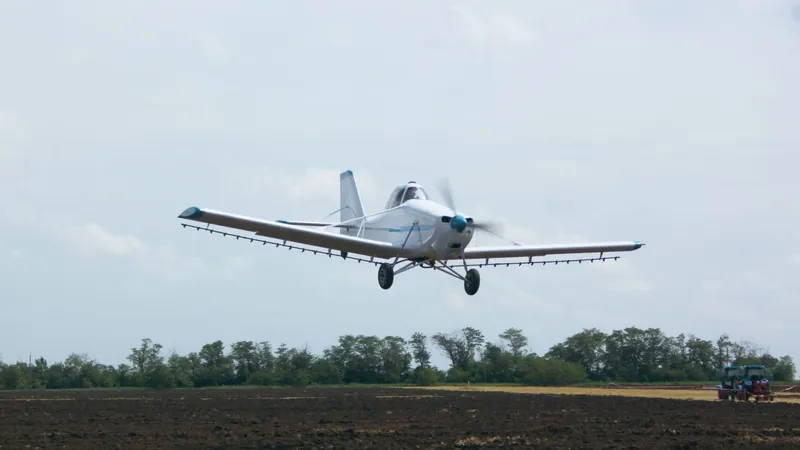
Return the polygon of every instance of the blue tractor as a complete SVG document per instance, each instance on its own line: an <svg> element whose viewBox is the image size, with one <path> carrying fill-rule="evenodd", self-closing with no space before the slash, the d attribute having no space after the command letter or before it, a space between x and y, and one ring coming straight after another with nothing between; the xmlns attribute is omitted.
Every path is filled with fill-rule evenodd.
<svg viewBox="0 0 800 450"><path fill-rule="evenodd" d="M763 401L774 401L774 396L770 387L770 381L771 375L768 369L763 365L743 365L744 374L742 382L743 388L739 400L749 401L749 397L753 397L756 402Z"/></svg>
<svg viewBox="0 0 800 450"><path fill-rule="evenodd" d="M751 396L757 401L774 401L774 396L770 387L770 376L769 371L764 365L730 365L723 369L718 387L718 397L720 400L741 401L749 401Z"/></svg>
<svg viewBox="0 0 800 450"><path fill-rule="evenodd" d="M744 370L742 366L736 365L729 365L722 370L719 378L721 383L717 386L718 390L718 399L725 400L736 401L738 390L740 383L744 376Z"/></svg>

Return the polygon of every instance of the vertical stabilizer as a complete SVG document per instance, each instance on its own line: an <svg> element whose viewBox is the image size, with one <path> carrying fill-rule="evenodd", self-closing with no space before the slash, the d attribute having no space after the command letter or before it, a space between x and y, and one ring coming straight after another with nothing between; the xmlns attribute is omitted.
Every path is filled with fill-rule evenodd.
<svg viewBox="0 0 800 450"><path fill-rule="evenodd" d="M340 221L344 222L353 219L365 216L361 198L357 186L355 178L351 169L341 173L340 178ZM342 234L354 236L358 233L358 228L340 228ZM356 221L352 224L358 227L359 223Z"/></svg>

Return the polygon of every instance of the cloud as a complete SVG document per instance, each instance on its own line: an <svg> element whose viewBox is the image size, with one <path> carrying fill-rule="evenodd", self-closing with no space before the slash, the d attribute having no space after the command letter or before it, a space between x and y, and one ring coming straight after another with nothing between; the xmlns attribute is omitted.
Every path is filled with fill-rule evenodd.
<svg viewBox="0 0 800 450"><path fill-rule="evenodd" d="M201 277L206 278L211 276L232 279L251 267L250 260L242 255L212 261L205 258L180 254L170 246L151 244L133 235L117 234L94 222L90 222L81 226L69 228L59 236L86 254L117 258L129 263L129 267L142 273L148 273L164 280L178 282Z"/></svg>
<svg viewBox="0 0 800 450"><path fill-rule="evenodd" d="M22 250L18 249L13 249L13 250L2 252L0 252L0 265L9 267L13 267L21 262L25 258L25 254Z"/></svg>
<svg viewBox="0 0 800 450"><path fill-rule="evenodd" d="M310 167L299 173L280 168L270 167L260 167L255 169L246 168L236 172L234 176L240 188L250 194L259 196L268 193L280 192L296 200L321 200L338 204L340 197L340 175L343 170L339 170L316 167ZM366 200L375 197L376 193L375 183L371 175L367 172L354 171L362 199Z"/></svg>
<svg viewBox="0 0 800 450"><path fill-rule="evenodd" d="M52 234L85 255L103 258L113 258L126 270L134 270L140 273L149 274L166 281L179 282L191 279L214 277L233 278L250 267L249 259L241 256L211 260L198 256L192 256L179 253L171 246L149 243L136 236L116 233L95 222L88 222L79 226L55 227L49 229Z"/></svg>
<svg viewBox="0 0 800 450"><path fill-rule="evenodd" d="M24 148L30 137L30 132L29 127L18 114L12 111L0 108L0 175L4 172L2 168L12 160L17 160L22 157Z"/></svg>
<svg viewBox="0 0 800 450"><path fill-rule="evenodd" d="M145 243L135 236L113 234L101 226L95 223L87 223L81 226L68 229L65 233L65 237L74 244L82 251L95 252L108 255L119 256L141 255L147 252L148 248Z"/></svg>
<svg viewBox="0 0 800 450"><path fill-rule="evenodd" d="M215 33L209 32L198 34L197 40L200 46L202 53L211 61L218 62L227 59L230 53L228 48L221 39L220 36Z"/></svg>
<svg viewBox="0 0 800 450"><path fill-rule="evenodd" d="M640 293L654 291L656 288L655 282L649 280L641 271L630 259L625 259L630 256L622 252L613 254L621 256L621 258L615 261L611 260L600 262L581 264L587 266L592 270L599 272L601 275L600 285L605 287L607 290L617 292L635 292ZM646 248L636 251L639 252L646 251Z"/></svg>
<svg viewBox="0 0 800 450"><path fill-rule="evenodd" d="M475 302L473 298L469 298L461 291L456 291L454 290L446 294L443 301L446 308L460 313L473 313L485 310L487 307L486 303Z"/></svg>
<svg viewBox="0 0 800 450"><path fill-rule="evenodd" d="M467 41L483 45L518 46L527 46L535 42L535 36L531 29L524 23L510 14L500 11L496 11L489 13L479 13L461 5L450 6L450 11L454 13L458 19L458 27L457 36Z"/></svg>
<svg viewBox="0 0 800 450"><path fill-rule="evenodd" d="M704 300L693 304L694 312L707 317L717 317L721 308L732 311L741 310L744 314L732 314L726 320L744 325L750 330L783 330L791 328L791 317L795 316L797 282L774 270L742 269L702 284L700 289ZM765 309L776 316L766 320L757 320Z"/></svg>
<svg viewBox="0 0 800 450"><path fill-rule="evenodd" d="M501 236L494 236L485 232L478 231L471 245L507 245L512 242L529 245L556 243L562 244L569 243L582 243L591 241L591 239L581 234L563 231L557 231L545 232L529 226L524 226L489 207L479 205L469 214L477 220L486 220L500 224Z"/></svg>

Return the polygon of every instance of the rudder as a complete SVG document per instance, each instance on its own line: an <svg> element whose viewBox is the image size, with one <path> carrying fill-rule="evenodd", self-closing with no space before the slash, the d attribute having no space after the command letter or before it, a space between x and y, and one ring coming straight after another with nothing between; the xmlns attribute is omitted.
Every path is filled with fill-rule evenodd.
<svg viewBox="0 0 800 450"><path fill-rule="evenodd" d="M351 170L346 170L340 174L340 221L342 222L362 217L365 215L361 198L357 186L355 178ZM358 223L354 221L355 228L340 228L342 234L354 236L358 233Z"/></svg>

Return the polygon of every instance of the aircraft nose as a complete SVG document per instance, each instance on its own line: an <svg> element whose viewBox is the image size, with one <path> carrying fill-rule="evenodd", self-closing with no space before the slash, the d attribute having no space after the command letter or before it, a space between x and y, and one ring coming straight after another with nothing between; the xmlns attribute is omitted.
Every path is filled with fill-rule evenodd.
<svg viewBox="0 0 800 450"><path fill-rule="evenodd" d="M460 215L456 215L451 219L450 223L450 227L455 230L459 232L463 232L467 225L467 221L464 217Z"/></svg>

